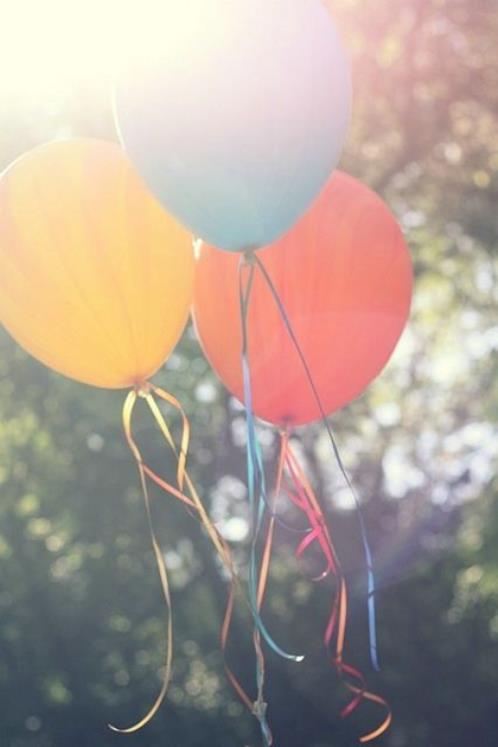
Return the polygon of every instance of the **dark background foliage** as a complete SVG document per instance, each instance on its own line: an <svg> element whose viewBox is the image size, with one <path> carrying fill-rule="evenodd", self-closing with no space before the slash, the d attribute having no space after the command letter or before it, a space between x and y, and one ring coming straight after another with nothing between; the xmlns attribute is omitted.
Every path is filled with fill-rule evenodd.
<svg viewBox="0 0 498 747"><path fill-rule="evenodd" d="M416 284L411 323L390 365L363 397L331 419L363 503L377 566L381 674L371 674L368 660L363 565L357 520L320 426L303 429L296 434L328 513L353 591L347 656L390 701L395 715L391 731L378 742L389 747L492 747L498 733L498 503L496 484L498 397L497 262L498 147L497 12L494 0L330 0L354 62L355 109L352 129L342 167L376 188L388 201L405 230L414 261ZM154 493L154 516L172 578L176 628L174 680L168 700L150 726L129 738L110 733L107 722L126 725L142 714L158 693L164 644L164 612L135 467L123 439L120 421L121 395L68 382L32 361L2 332L0 342L0 746L5 747L135 747L260 744L257 725L237 701L224 678L217 642L227 583L199 526L168 498ZM307 582L292 557L292 538L280 532L266 610L267 622L282 643L308 656L299 667L268 654L270 715L278 747L347 747L378 718L376 709L365 706L344 722L336 715L347 697L320 645L332 589ZM247 551L242 414L206 365L190 328L157 380L182 400L193 422L190 467L211 511L243 566ZM57 136L84 135L115 138L106 80L93 77L53 94L0 98L0 164L4 166L28 148ZM238 611L230 651L231 662L251 688L254 676L248 617ZM149 460L170 475L174 466L144 411L137 427ZM270 429L261 429L270 472L274 467L276 442Z"/></svg>

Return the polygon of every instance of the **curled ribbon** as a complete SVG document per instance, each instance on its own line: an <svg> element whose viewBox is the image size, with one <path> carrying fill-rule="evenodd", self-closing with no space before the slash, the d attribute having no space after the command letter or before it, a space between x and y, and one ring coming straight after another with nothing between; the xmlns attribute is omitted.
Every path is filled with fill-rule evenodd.
<svg viewBox="0 0 498 747"><path fill-rule="evenodd" d="M281 458L285 463L290 480L290 486L287 492L293 503L305 513L311 527L311 531L298 546L295 553L298 558L314 543L318 543L326 562L326 569L315 581L323 580L329 573L336 577L337 589L323 639L327 651L333 650L332 662L343 679L346 686L354 696L341 712L341 717L345 718L351 715L365 699L383 707L386 711L386 716L377 728L359 738L360 743L367 743L381 736L390 726L392 719L391 710L386 700L380 696L367 690L365 679L362 673L344 661L344 653L348 611L348 598L346 580L338 559L320 504L306 475L290 446L287 435L281 437Z"/></svg>
<svg viewBox="0 0 498 747"><path fill-rule="evenodd" d="M173 624L172 605L167 570L154 528L147 482L148 477L165 492L184 504L189 512L201 523L229 574L230 579L227 602L221 630L221 644L225 670L231 684L243 702L253 712L254 706L241 684L228 665L225 651L234 609L235 595L236 588L240 586L229 548L212 522L186 469L186 464L190 435L190 425L187 417L178 400L163 389L148 383L144 383L128 393L125 401L122 415L125 438L137 464L146 511L151 541L166 606L166 644L164 673L161 689L156 699L144 717L129 727L121 728L109 724L109 728L115 732L126 734L137 732L150 722L156 714L164 700L171 680L173 655ZM164 480L145 463L133 433L132 418L136 402L139 397L145 400L166 442L177 458L176 487ZM155 396L167 403L180 413L182 424L182 432L179 449L176 445L169 428L156 401ZM188 496L184 491L184 485L188 491Z"/></svg>

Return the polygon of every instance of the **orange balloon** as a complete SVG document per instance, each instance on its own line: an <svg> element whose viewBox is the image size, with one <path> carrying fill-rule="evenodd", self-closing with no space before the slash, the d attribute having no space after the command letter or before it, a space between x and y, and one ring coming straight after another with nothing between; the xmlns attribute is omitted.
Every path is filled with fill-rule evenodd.
<svg viewBox="0 0 498 747"><path fill-rule="evenodd" d="M272 279L306 359L326 413L332 413L357 397L382 370L392 353L408 318L412 291L412 273L410 257L402 233L387 206L375 193L355 179L337 171L314 205L290 232L273 244L257 253ZM262 419L277 425L299 425L319 419L320 413L302 364L260 270L256 268L248 313L248 348L254 411ZM239 257L203 244L197 264L194 295L194 319L201 344L208 359L226 386L239 400L243 400L241 316L239 306Z"/></svg>
<svg viewBox="0 0 498 747"><path fill-rule="evenodd" d="M11 334L28 352L53 369L79 381L102 387L122 388L143 382L161 366L179 339L188 317L193 294L194 262L191 237L185 229L168 215L147 189L119 145L92 139L74 139L48 144L34 149L13 163L0 178L0 320Z"/></svg>

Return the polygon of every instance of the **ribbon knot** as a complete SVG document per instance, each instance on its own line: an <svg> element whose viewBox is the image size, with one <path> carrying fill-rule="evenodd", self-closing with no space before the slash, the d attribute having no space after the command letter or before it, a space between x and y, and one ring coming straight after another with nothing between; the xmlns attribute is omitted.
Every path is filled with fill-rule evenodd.
<svg viewBox="0 0 498 747"><path fill-rule="evenodd" d="M258 720L262 720L266 718L266 714L268 705L264 700L258 699L253 704L252 710L253 714Z"/></svg>

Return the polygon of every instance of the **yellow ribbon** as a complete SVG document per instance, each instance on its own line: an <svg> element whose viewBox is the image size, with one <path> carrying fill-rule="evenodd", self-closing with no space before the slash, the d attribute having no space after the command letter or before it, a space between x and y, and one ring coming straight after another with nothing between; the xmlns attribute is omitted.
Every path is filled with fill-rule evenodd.
<svg viewBox="0 0 498 747"><path fill-rule="evenodd" d="M190 423L179 401L166 391L149 383L144 384L129 392L124 403L122 415L125 438L137 464L144 500L152 545L166 605L166 643L164 676L160 691L155 701L144 717L130 727L120 728L108 724L114 732L129 734L139 731L154 717L164 700L171 680L173 655L173 619L171 598L167 570L153 524L147 482L148 477L163 490L186 505L190 512L196 516L204 528L230 575L230 583L226 608L221 630L221 644L225 670L231 684L249 710L253 711L253 704L227 663L225 652L233 615L235 598L235 589L240 586L229 547L212 522L186 469L186 464L190 438ZM177 488L158 475L145 463L133 434L132 419L134 408L139 397L145 400L161 433L177 459ZM154 394L178 411L182 421L182 431L179 449L176 445L170 430L155 399ZM189 496L184 493L184 485L188 488Z"/></svg>
<svg viewBox="0 0 498 747"><path fill-rule="evenodd" d="M161 705L167 692L171 678L173 653L173 627L172 608L168 577L165 563L155 532L151 514L150 501L147 485L145 468L141 453L133 437L131 424L133 411L137 400L137 391L130 391L123 406L123 424L126 440L135 458L138 467L152 544L167 610L167 629L165 663L165 670L161 690L155 701L145 716L133 725L126 728L119 728L109 724L112 731L124 734L130 734L140 730L154 717Z"/></svg>

